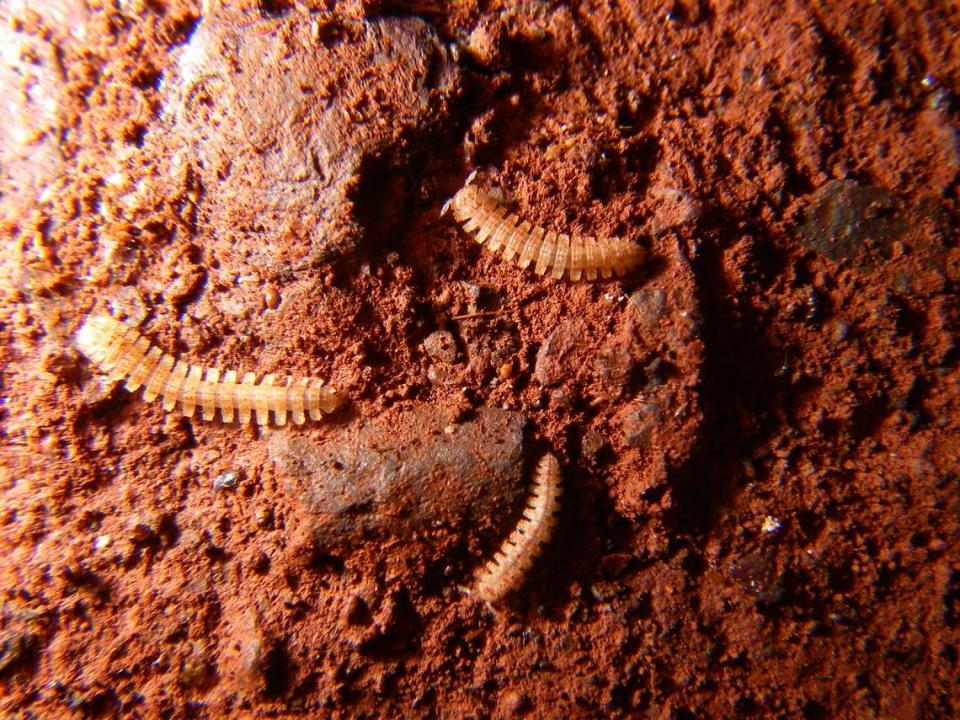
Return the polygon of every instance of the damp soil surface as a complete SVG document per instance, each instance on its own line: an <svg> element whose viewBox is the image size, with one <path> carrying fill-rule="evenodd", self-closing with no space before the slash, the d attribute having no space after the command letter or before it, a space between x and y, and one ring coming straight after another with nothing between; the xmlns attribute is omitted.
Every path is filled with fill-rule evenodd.
<svg viewBox="0 0 960 720"><path fill-rule="evenodd" d="M960 715L960 376L958 372L960 11L953 2L478 2L10 2L0 2L0 233L0 714L13 718L361 717L944 718ZM244 427L181 417L107 380L72 341L87 314L106 312L132 323L160 350L205 367L324 378L351 401L341 412L306 426ZM627 278L593 282L554 281L500 260L440 212L472 172L474 181L529 222L560 232L625 237L649 248L649 262ZM474 576L518 521L537 459L549 450L561 460L565 496L555 536L522 585L495 609L469 593Z"/></svg>

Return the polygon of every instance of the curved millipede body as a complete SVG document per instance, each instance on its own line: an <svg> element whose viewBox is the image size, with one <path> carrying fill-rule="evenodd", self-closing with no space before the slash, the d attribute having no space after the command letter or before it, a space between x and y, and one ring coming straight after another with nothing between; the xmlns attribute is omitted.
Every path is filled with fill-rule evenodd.
<svg viewBox="0 0 960 720"><path fill-rule="evenodd" d="M501 547L479 572L473 591L489 604L496 604L521 583L550 537L556 524L562 490L559 463L552 454L546 454L540 461L537 468L531 494L521 519L514 530Z"/></svg>
<svg viewBox="0 0 960 720"><path fill-rule="evenodd" d="M315 379L287 377L285 384L276 384L274 375L266 375L258 385L256 373L247 372L238 384L236 371L205 370L163 353L139 333L137 329L107 315L96 315L87 319L76 335L77 347L115 381L126 380L126 390L134 392L143 386L143 397L148 403L161 396L164 409L170 411L179 403L185 416L192 417L197 406L201 407L203 420L213 420L218 409L224 422L248 423L254 413L258 425L266 425L272 412L276 425L285 425L289 413L294 424L303 424L308 414L312 420L319 420L323 413L330 413L342 404L342 398L336 394L336 390Z"/></svg>
<svg viewBox="0 0 960 720"><path fill-rule="evenodd" d="M565 274L572 280L604 278L624 275L640 266L646 259L646 249L624 238L595 238L554 232L521 220L498 203L496 199L469 182L448 202L455 220L479 242L524 270L534 264L534 271L540 275L548 273L554 278L561 279Z"/></svg>

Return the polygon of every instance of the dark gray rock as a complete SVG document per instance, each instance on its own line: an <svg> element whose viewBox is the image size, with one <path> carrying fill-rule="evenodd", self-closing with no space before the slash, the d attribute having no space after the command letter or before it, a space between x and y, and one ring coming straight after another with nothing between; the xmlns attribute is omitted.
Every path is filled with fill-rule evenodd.
<svg viewBox="0 0 960 720"><path fill-rule="evenodd" d="M894 197L882 188L860 185L852 181L836 180L826 184L811 197L805 220L800 227L800 238L805 244L834 261L851 260L857 264L871 266L891 257L893 243L907 232L907 217L898 207Z"/></svg>
<svg viewBox="0 0 960 720"><path fill-rule="evenodd" d="M343 546L364 537L404 537L439 524L458 525L507 515L520 503L526 487L523 471L523 428L526 420L519 413L483 407L471 421L446 427L442 410L429 406L395 417L378 418L359 429L347 428L343 434L319 446L301 437L283 437L271 450L288 479L291 492L301 499L314 520L314 533L319 545L327 547Z"/></svg>
<svg viewBox="0 0 960 720"><path fill-rule="evenodd" d="M869 270L905 253L920 255L926 268L942 271L945 252L939 236L949 221L941 204L928 200L912 206L905 204L884 188L862 185L846 180L836 180L828 183L812 195L798 230L800 241L820 254L837 262L847 261L856 268Z"/></svg>

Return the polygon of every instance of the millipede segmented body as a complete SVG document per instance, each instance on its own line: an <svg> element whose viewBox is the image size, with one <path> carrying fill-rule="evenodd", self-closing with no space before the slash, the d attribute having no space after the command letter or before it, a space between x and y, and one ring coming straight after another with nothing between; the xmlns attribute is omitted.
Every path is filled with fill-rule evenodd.
<svg viewBox="0 0 960 720"><path fill-rule="evenodd" d="M496 604L521 583L543 548L549 540L556 525L562 491L559 463L552 454L546 454L540 461L537 468L531 494L519 523L494 556L483 567L478 574L473 592L489 604Z"/></svg>
<svg viewBox="0 0 960 720"><path fill-rule="evenodd" d="M481 244L524 270L533 264L535 273L561 279L565 274L572 280L606 278L625 275L640 266L646 259L646 249L624 238L595 238L554 232L521 220L498 203L496 199L469 182L450 199L448 206L457 222Z"/></svg>
<svg viewBox="0 0 960 720"><path fill-rule="evenodd" d="M163 353L139 333L137 329L107 315L89 317L76 335L77 347L115 381L126 380L126 390L134 392L143 386L143 397L148 403L160 397L165 410L170 411L179 403L185 416L191 417L199 405L204 420L213 420L218 409L224 422L249 423L253 414L258 425L266 425L272 412L276 425L285 425L289 414L295 424L303 424L308 416L313 420L320 420L323 414L332 412L344 402L334 389L315 379L288 377L284 384L276 384L274 375L266 375L258 385L256 373L248 372L237 382L238 373L234 371L221 372L217 369L204 369Z"/></svg>

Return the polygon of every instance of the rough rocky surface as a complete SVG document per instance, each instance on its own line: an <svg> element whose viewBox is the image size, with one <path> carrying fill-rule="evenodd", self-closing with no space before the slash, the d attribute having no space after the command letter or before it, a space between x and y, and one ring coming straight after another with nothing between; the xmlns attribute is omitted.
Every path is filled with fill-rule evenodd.
<svg viewBox="0 0 960 720"><path fill-rule="evenodd" d="M895 280L903 291L922 292L923 280L916 275L932 275L933 291L942 290L942 280L946 272L945 262L951 230L946 209L936 198L926 198L915 207L906 206L890 192L882 188L862 185L846 180L833 180L811 195L799 231L799 239L817 252L837 262L848 262L855 267L869 270L884 265L892 267L909 263L912 267L900 268Z"/></svg>
<svg viewBox="0 0 960 720"><path fill-rule="evenodd" d="M0 85L6 121L0 131L0 531L0 714L17 718L193 717L955 718L960 650L960 373L958 369L960 9L948 2L626 2L257 2L11 0L0 4ZM525 586L496 614L461 591L516 517L445 516L417 531L372 511L359 517L391 531L325 549L315 541L318 517L274 458L278 446L356 450L361 426L381 428L383 446L412 457L443 443L415 447L409 420L425 407L436 425L464 428L485 407L524 416L524 467L548 447L562 458L566 495L556 535ZM204 365L325 377L352 399L349 409L319 424L263 431L181 419L101 381L70 341L86 312L107 309L137 322L156 345ZM550 281L500 261L439 215L443 204L475 169L521 217L554 230L627 237L650 247L651 262L629 279L589 284ZM445 486L409 476L409 484L437 498ZM539 355L558 361L541 383Z"/></svg>
<svg viewBox="0 0 960 720"><path fill-rule="evenodd" d="M530 483L524 476L523 417L519 413L492 408L480 408L473 419L450 425L436 406L426 405L403 415L376 420L340 433L318 446L299 437L279 437L273 454L289 481L291 494L301 499L314 519L314 532L318 548L341 550L363 540L407 539L443 524L501 529L515 516Z"/></svg>
<svg viewBox="0 0 960 720"><path fill-rule="evenodd" d="M390 208L393 202L401 207L417 197L420 187L411 166L431 136L450 124L448 107L459 90L460 71L430 25L417 18L346 19L339 15L290 13L272 20L251 21L245 14L224 12L199 19L161 82L161 124L146 127L145 155L157 157L159 174L203 187L198 210L226 247L250 264L289 264L350 251L364 236L353 209L357 203L384 215L375 219L374 229L393 228L406 217ZM160 192L173 195L178 188L162 188Z"/></svg>

